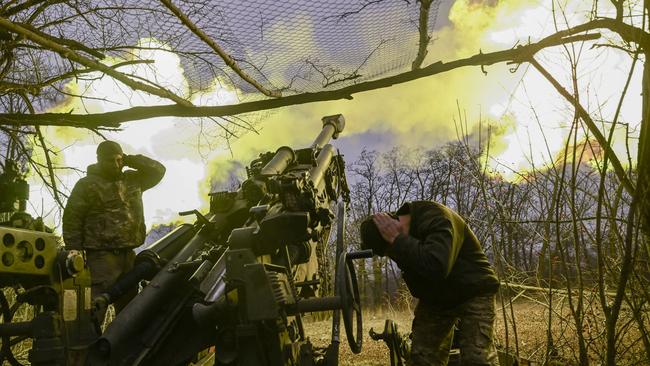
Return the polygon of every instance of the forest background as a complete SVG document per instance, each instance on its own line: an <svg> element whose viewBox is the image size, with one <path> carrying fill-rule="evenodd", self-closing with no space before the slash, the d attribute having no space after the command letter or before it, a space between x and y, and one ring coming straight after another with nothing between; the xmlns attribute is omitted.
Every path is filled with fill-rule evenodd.
<svg viewBox="0 0 650 366"><path fill-rule="evenodd" d="M580 364L646 364L650 358L649 311L649 220L647 122L650 118L648 50L650 46L649 0L571 1L370 1L292 2L280 7L261 0L247 8L239 2L184 1L84 1L4 1L0 6L0 137L3 170L7 160L16 160L32 186L30 211L58 229L61 211L71 187L93 160L96 143L106 137L120 141L129 152L148 154L164 162L169 172L163 183L145 195L147 222L160 230L176 220L177 211L207 207L206 193L238 185L247 162L261 152L283 145L298 146L309 144L321 116L342 112L349 122L337 144L346 156L352 194L347 229L350 247L358 247L358 221L373 211L395 210L405 200L434 199L461 212L479 236L501 279L499 344L505 348L538 361ZM371 311L407 310L413 305L392 262L375 257L358 268L364 302ZM535 323L538 337L533 342L524 329Z"/></svg>

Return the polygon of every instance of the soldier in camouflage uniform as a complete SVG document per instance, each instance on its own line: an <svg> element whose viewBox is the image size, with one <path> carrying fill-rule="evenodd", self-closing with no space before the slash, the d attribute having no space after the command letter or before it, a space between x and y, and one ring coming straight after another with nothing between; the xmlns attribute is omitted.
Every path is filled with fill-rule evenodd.
<svg viewBox="0 0 650 366"><path fill-rule="evenodd" d="M412 295L419 299L412 326L412 349L407 364L411 366L430 365L447 365L456 322L460 320L460 328L456 335L459 346L462 365L499 365L493 338L493 326L495 318L495 295L500 284L476 237L461 217L451 209L439 203L427 201L416 201L404 204L395 214L379 213L367 218L361 225L362 248L372 250L379 255L387 255L396 262L402 271L403 277Z"/></svg>
<svg viewBox="0 0 650 366"><path fill-rule="evenodd" d="M87 176L79 180L73 188L64 211L63 220L63 235L67 250L85 250L87 263L91 273L92 283L91 291L94 298L108 290L122 274L126 273L133 267L135 254L133 249L141 245L145 238L145 225L143 211L142 192L158 184L165 174L165 167L157 161L141 155L124 155L120 145L112 141L104 141L97 146L97 163L89 166L87 170ZM135 287L131 292L116 301L114 306L117 313L138 293ZM96 315L97 321L102 324L106 309L100 309L100 313ZM121 171L126 166L134 169Z"/></svg>

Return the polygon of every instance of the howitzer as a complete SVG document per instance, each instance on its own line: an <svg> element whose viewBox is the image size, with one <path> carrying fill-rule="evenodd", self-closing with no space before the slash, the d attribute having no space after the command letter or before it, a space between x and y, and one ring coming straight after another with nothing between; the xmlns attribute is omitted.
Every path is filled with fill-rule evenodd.
<svg viewBox="0 0 650 366"><path fill-rule="evenodd" d="M405 361L410 355L410 344L407 338L403 335L399 333L397 324L392 319L386 319L383 332L381 333L376 333L373 328L370 329L369 334L370 338L377 341L384 341L389 350L389 354L390 366L405 366Z"/></svg>
<svg viewBox="0 0 650 366"><path fill-rule="evenodd" d="M85 266L82 252L65 250L58 239L42 222L41 218L33 219L25 210L30 187L19 173L17 164L12 161L5 161L5 170L0 176L0 264L0 364L20 365L26 358L15 355L13 350L22 350L30 346L28 358L31 363L37 365L62 365L66 363L67 353L86 348L99 335L92 322L91 305L90 272ZM37 312L28 319L22 315L30 310Z"/></svg>
<svg viewBox="0 0 650 366"><path fill-rule="evenodd" d="M353 260L371 256L370 252L344 252L344 227L345 205L349 200L342 156L328 142L343 131L345 121L341 115L323 117L323 128L310 147L296 150L283 145L274 153L263 153L246 168L248 177L237 191L211 193L210 212L204 215L196 211L181 213L197 215L195 224L181 226L139 254L134 269L105 294L95 300L95 306L102 306L113 301L142 279L150 281L112 322L89 350L88 363L95 365L182 365L193 361L201 350L212 348L211 363L218 365L336 365L338 361L340 311L350 346L354 352L361 352L362 318ZM334 310L332 340L327 350L316 350L305 333L302 322L303 313ZM318 252L323 254L335 222L337 229L337 255L333 295L317 297L312 288L327 279L319 264Z"/></svg>
<svg viewBox="0 0 650 366"><path fill-rule="evenodd" d="M33 365L65 365L68 351L86 348L97 336L91 317L90 271L84 265L83 253L64 250L53 234L10 227L0 227L1 244L0 249L1 262L0 269L0 309L2 320L0 334L2 345L0 351L0 362L5 361L13 365L21 365L15 356L12 348L26 339L32 338L29 360ZM14 321L15 314L21 309L23 304L28 304L39 310L33 319ZM4 288L14 288L16 292L15 297L8 300Z"/></svg>
<svg viewBox="0 0 650 366"><path fill-rule="evenodd" d="M379 341L383 341L389 349L389 366L404 366L411 357L411 334L403 334L398 331L398 325L392 319L385 319L384 329L382 333L376 333L372 327L370 330L369 335L372 340ZM454 338L449 354L447 365L452 366L456 366L461 364L459 345L457 343L457 339ZM514 365L517 363L508 363Z"/></svg>
<svg viewBox="0 0 650 366"><path fill-rule="evenodd" d="M361 351L362 319L353 260L370 256L371 252L344 252L345 204L349 199L343 159L328 142L344 130L344 118L337 115L323 118L323 128L310 147L295 150L285 146L273 152L262 154L247 167L248 178L237 191L210 194L210 212L187 211L181 215L196 215L196 223L181 225L137 255L135 268L125 275L106 293L94 299L90 298L90 276L81 252L65 251L52 234L15 228L0 228L2 238L0 272L0 285L19 289L11 307L2 292L0 304L4 324L0 324L0 359L19 365L12 353L12 345L24 340L33 340L28 360L34 365L88 364L93 365L183 365L195 360L202 350L211 349L210 360L201 364L232 365L334 365L338 363L340 316L353 352ZM303 313L333 309L332 343L323 351L311 345L302 325ZM143 280L149 281L101 335L92 315L121 297ZM327 282L330 272L324 259L329 235L336 225L336 265L333 294L322 290L319 298L314 288ZM12 322L13 314L24 302L33 305L37 315L30 321Z"/></svg>

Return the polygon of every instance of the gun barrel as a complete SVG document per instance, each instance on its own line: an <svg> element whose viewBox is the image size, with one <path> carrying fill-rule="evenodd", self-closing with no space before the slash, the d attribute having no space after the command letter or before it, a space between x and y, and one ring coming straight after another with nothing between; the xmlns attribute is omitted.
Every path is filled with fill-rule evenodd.
<svg viewBox="0 0 650 366"><path fill-rule="evenodd" d="M335 149L332 145L328 144L323 147L318 156L316 160L316 165L310 171L310 177L315 187L319 186L323 178L325 173L330 165L332 159L335 153Z"/></svg>
<svg viewBox="0 0 650 366"><path fill-rule="evenodd" d="M175 255L196 233L193 225L187 224L183 224L172 231L148 247L137 255L134 268L125 274L107 291L109 302L114 302L122 296L136 287L139 282L144 279L149 280Z"/></svg>
<svg viewBox="0 0 650 366"><path fill-rule="evenodd" d="M310 147L315 150L319 150L325 146L332 138L336 139L343 130L345 126L345 118L341 114L328 116L322 118L323 128ZM264 166L260 172L261 176L270 176L282 174L286 169L290 165L295 161L296 155L293 149L287 146L281 146L276 152L273 158Z"/></svg>
<svg viewBox="0 0 650 366"><path fill-rule="evenodd" d="M268 176L282 174L287 167L295 160L295 155L294 150L287 146L281 146L276 152L272 160L267 163L261 170L260 174L264 176Z"/></svg>
<svg viewBox="0 0 650 366"><path fill-rule="evenodd" d="M148 246L147 248L140 252L136 258L136 262L139 262L148 260L154 262L156 266L160 267L173 258L187 243L196 233L192 224L182 224L170 232L160 239Z"/></svg>
<svg viewBox="0 0 650 366"><path fill-rule="evenodd" d="M176 263L185 262L209 240L210 234L209 228L203 226L160 272L152 279L151 283L140 292L137 297L130 302L119 316L115 318L95 346L95 356L105 360L109 358L114 360L126 356L138 335L149 327L149 329L168 326L171 321L163 319L161 322L160 317L171 316L175 308L181 307L192 289L187 283L187 278L196 268L185 271L167 271ZM166 309L167 313L161 312L160 309Z"/></svg>
<svg viewBox="0 0 650 366"><path fill-rule="evenodd" d="M314 141L311 146L312 149L319 149L326 145L330 140L332 138L336 139L343 130L345 126L345 118L340 114L328 116L322 118L323 127L320 133Z"/></svg>

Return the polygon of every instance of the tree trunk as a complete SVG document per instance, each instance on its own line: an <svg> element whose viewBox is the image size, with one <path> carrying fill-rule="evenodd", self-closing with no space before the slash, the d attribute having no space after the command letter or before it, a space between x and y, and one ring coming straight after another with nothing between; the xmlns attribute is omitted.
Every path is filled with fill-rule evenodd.
<svg viewBox="0 0 650 366"><path fill-rule="evenodd" d="M650 146L647 144L650 139L650 126L647 125L650 123L650 68L649 62L650 50L645 50L645 61L642 82L642 114L641 129L638 148L637 168L639 174L637 183L639 198L639 210L641 215L642 225L642 229L645 236L650 236L650 197L648 187L648 183L650 180L650 167L649 163L650 155Z"/></svg>

